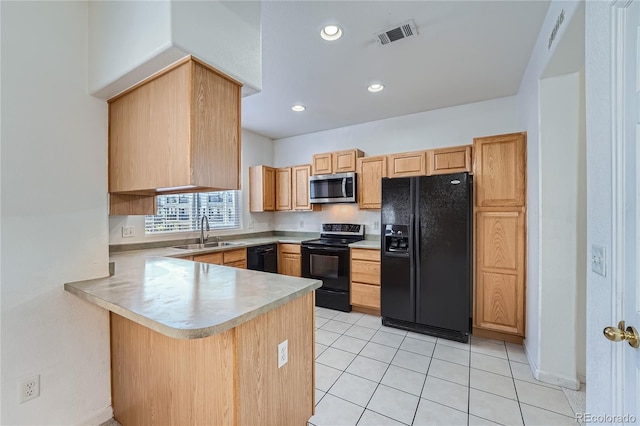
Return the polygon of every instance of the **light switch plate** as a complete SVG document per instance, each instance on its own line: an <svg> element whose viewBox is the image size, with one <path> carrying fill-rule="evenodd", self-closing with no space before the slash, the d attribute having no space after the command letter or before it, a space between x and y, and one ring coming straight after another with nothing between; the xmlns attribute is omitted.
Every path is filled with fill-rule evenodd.
<svg viewBox="0 0 640 426"><path fill-rule="evenodd" d="M606 276L606 247L597 245L592 245L591 260L591 267L592 271L602 276Z"/></svg>
<svg viewBox="0 0 640 426"><path fill-rule="evenodd" d="M135 228L132 226L123 226L122 229L122 237L125 238L130 238L135 237Z"/></svg>

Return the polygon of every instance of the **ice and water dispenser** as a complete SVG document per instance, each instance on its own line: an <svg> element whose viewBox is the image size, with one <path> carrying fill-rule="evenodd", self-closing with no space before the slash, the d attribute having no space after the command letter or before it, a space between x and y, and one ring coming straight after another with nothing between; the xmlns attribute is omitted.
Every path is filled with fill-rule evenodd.
<svg viewBox="0 0 640 426"><path fill-rule="evenodd" d="M384 248L385 254L403 256L409 256L409 226L405 225L385 225L384 242Z"/></svg>

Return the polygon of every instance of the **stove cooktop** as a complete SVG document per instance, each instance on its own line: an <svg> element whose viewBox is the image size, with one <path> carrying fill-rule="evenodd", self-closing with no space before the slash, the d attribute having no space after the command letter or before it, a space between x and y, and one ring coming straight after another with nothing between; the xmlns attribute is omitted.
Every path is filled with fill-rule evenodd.
<svg viewBox="0 0 640 426"><path fill-rule="evenodd" d="M320 238L312 240L302 241L302 244L308 245L323 246L344 247L350 244L364 239L364 225L358 224L322 224L322 232Z"/></svg>

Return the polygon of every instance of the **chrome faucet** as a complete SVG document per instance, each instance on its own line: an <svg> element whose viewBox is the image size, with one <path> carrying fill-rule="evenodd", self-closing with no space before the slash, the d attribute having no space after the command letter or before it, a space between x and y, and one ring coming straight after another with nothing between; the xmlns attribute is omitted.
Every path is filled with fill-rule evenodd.
<svg viewBox="0 0 640 426"><path fill-rule="evenodd" d="M208 239L208 233L206 237L205 238L204 229L204 225L206 222L206 232L210 231L210 228L208 218L206 215L203 215L201 219L200 228L200 244L205 244L207 239Z"/></svg>

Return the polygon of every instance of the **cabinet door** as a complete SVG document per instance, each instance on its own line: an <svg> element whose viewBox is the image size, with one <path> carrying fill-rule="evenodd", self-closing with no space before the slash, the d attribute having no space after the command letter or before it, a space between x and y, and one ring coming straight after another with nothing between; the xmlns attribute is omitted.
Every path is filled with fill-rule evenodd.
<svg viewBox="0 0 640 426"><path fill-rule="evenodd" d="M301 255L286 253L282 253L281 258L280 256L278 267L280 275L281 274L298 277L301 277Z"/></svg>
<svg viewBox="0 0 640 426"><path fill-rule="evenodd" d="M358 201L360 209L381 209L381 179L387 176L387 156L378 156L376 157L362 157L357 159L358 185Z"/></svg>
<svg viewBox="0 0 640 426"><path fill-rule="evenodd" d="M275 211L283 211L292 210L291 183L291 167L279 168L275 170L276 194L276 202Z"/></svg>
<svg viewBox="0 0 640 426"><path fill-rule="evenodd" d="M380 287L378 286L353 282L351 286L350 297L350 302L351 304L373 309L380 309Z"/></svg>
<svg viewBox="0 0 640 426"><path fill-rule="evenodd" d="M481 211L476 213L476 284L474 322L476 326L488 330L524 336L525 285L525 214L521 211Z"/></svg>
<svg viewBox="0 0 640 426"><path fill-rule="evenodd" d="M292 194L293 199L292 201L294 210L311 210L312 207L309 198L309 177L311 173L311 165L303 165L292 167L292 171L293 175L292 180L292 187L293 185Z"/></svg>
<svg viewBox="0 0 640 426"><path fill-rule="evenodd" d="M250 207L250 212L256 212L271 211L275 210L275 169L271 167L259 165L261 166L253 166L249 168Z"/></svg>
<svg viewBox="0 0 640 426"><path fill-rule="evenodd" d="M356 162L357 158L363 157L364 153L362 151L355 149L351 150L347 150L332 153L332 167L333 173L356 172Z"/></svg>
<svg viewBox="0 0 640 426"><path fill-rule="evenodd" d="M323 154L317 154L313 156L313 175L328 174L332 173L332 153L325 153Z"/></svg>
<svg viewBox="0 0 640 426"><path fill-rule="evenodd" d="M427 151L427 174L431 175L466 172L472 172L471 167L471 147L470 145L464 146L433 150Z"/></svg>
<svg viewBox="0 0 640 426"><path fill-rule="evenodd" d="M398 177L419 176L426 175L426 151L421 151L419 152L412 152L408 153L392 154L388 156L389 177L393 178Z"/></svg>
<svg viewBox="0 0 640 426"><path fill-rule="evenodd" d="M521 133L479 138L474 139L476 202L477 207L509 207L524 206L526 202L526 133Z"/></svg>
<svg viewBox="0 0 640 426"><path fill-rule="evenodd" d="M223 253L224 264L226 265L230 263L241 261L246 261L247 256L246 255L246 248L240 248L242 249L237 249L225 251Z"/></svg>
<svg viewBox="0 0 640 426"><path fill-rule="evenodd" d="M223 253L221 252L213 252L215 253L210 253L201 255L197 255L193 257L193 260L197 262L207 263L219 265L223 265L224 261L223 260Z"/></svg>

